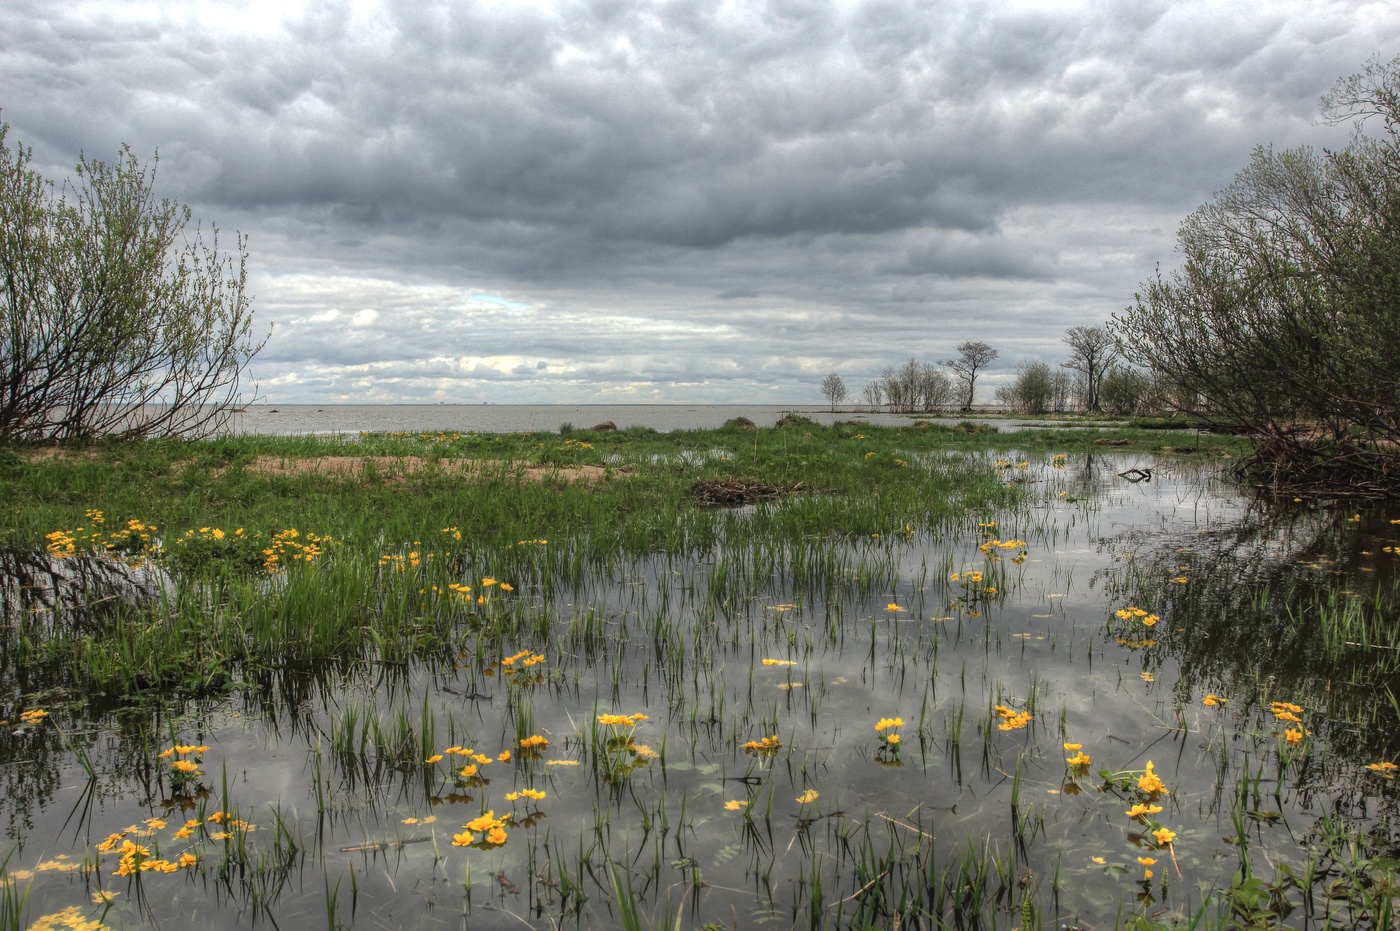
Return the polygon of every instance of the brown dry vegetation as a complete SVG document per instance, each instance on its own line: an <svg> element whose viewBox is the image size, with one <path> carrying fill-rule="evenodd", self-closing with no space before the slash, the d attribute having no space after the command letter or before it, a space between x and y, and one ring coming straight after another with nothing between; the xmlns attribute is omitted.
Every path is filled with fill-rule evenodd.
<svg viewBox="0 0 1400 931"><path fill-rule="evenodd" d="M432 459L416 456L341 456L295 457L263 455L242 466L247 472L271 478L300 476L312 474L340 480L357 480L363 478L368 471L390 482L433 470L441 474L479 479L506 476L525 481L559 481L589 485L597 484L610 476L628 476L636 474L635 470L627 467L610 470L596 465L559 466L540 466L479 459ZM37 462L96 458L96 450L44 447L26 451L25 458ZM226 467L213 470L216 477L229 471Z"/></svg>

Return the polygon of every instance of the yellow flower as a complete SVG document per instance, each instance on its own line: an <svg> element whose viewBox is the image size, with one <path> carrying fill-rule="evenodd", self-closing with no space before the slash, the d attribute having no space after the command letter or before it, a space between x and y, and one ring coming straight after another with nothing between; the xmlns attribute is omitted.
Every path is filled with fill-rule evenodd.
<svg viewBox="0 0 1400 931"><path fill-rule="evenodd" d="M725 803L726 810L735 811L741 810L748 804L747 801L739 800L730 800Z"/></svg>
<svg viewBox="0 0 1400 931"><path fill-rule="evenodd" d="M511 592L515 589L508 583L503 582L498 585L500 589L505 592Z"/></svg>
<svg viewBox="0 0 1400 931"><path fill-rule="evenodd" d="M469 846L475 842L474 834L465 830L464 832L453 835L452 846L463 847Z"/></svg>
<svg viewBox="0 0 1400 931"><path fill-rule="evenodd" d="M475 764L468 764L459 771L458 776L463 779L468 779L476 775L478 771L478 766Z"/></svg>
<svg viewBox="0 0 1400 931"><path fill-rule="evenodd" d="M497 579L486 577L481 580L482 587L490 587L497 584Z"/></svg>
<svg viewBox="0 0 1400 931"><path fill-rule="evenodd" d="M764 658L761 663L765 666L789 666L796 665L796 661L775 659L771 658Z"/></svg>
<svg viewBox="0 0 1400 931"><path fill-rule="evenodd" d="M1069 743L1067 742L1063 744L1064 750L1072 752L1081 750L1082 744L1076 743Z"/></svg>
<svg viewBox="0 0 1400 931"><path fill-rule="evenodd" d="M1173 843L1176 833L1166 828L1162 828L1151 832L1156 841L1159 846L1167 846Z"/></svg>
<svg viewBox="0 0 1400 931"><path fill-rule="evenodd" d="M507 834L501 826L497 825L488 832L486 838L487 842L494 845L504 845L507 841Z"/></svg>
<svg viewBox="0 0 1400 931"><path fill-rule="evenodd" d="M507 749L501 752L497 758L499 762L508 762L511 758L511 751Z"/></svg>
<svg viewBox="0 0 1400 931"><path fill-rule="evenodd" d="M1290 747L1295 747L1301 744L1306 733L1303 728L1288 728L1285 732L1285 739Z"/></svg>
<svg viewBox="0 0 1400 931"><path fill-rule="evenodd" d="M1102 865L1106 863L1105 858L1098 856L1091 856L1090 859L1094 864Z"/></svg>
<svg viewBox="0 0 1400 931"><path fill-rule="evenodd" d="M1155 773L1152 761L1148 761L1143 775L1138 778L1138 784L1141 791L1150 795L1167 794L1164 784Z"/></svg>
<svg viewBox="0 0 1400 931"><path fill-rule="evenodd" d="M1082 767L1086 767L1091 764L1093 758L1081 751L1077 753L1072 757L1067 757L1066 760L1067 765L1077 768Z"/></svg>
<svg viewBox="0 0 1400 931"><path fill-rule="evenodd" d="M527 749L542 748L548 745L549 741L541 735L533 735L520 740L520 749Z"/></svg>
<svg viewBox="0 0 1400 931"><path fill-rule="evenodd" d="M198 769L197 764L189 760L176 760L171 763L171 768L182 773L198 775Z"/></svg>
<svg viewBox="0 0 1400 931"><path fill-rule="evenodd" d="M799 796L796 801L801 804L806 804L811 802L818 798L819 794L815 789L808 789Z"/></svg>
<svg viewBox="0 0 1400 931"><path fill-rule="evenodd" d="M1204 706L1211 707L1217 707L1224 704L1227 700L1220 697L1212 693L1207 695L1202 700Z"/></svg>
<svg viewBox="0 0 1400 931"><path fill-rule="evenodd" d="M896 603L889 603L886 608L887 612L893 613L898 612L902 612L905 610Z"/></svg>
<svg viewBox="0 0 1400 931"><path fill-rule="evenodd" d="M883 731L889 728L897 728L903 726L904 722L901 717L887 718L881 717L875 726L877 732Z"/></svg>
<svg viewBox="0 0 1400 931"><path fill-rule="evenodd" d="M431 764L435 764L443 759L443 754L435 754L425 759L425 763Z"/></svg>
<svg viewBox="0 0 1400 931"><path fill-rule="evenodd" d="M1394 771L1398 768L1396 763L1388 761L1382 761L1384 762L1368 764L1365 768L1385 778L1393 780L1395 778Z"/></svg>
<svg viewBox="0 0 1400 931"><path fill-rule="evenodd" d="M546 792L527 788L520 790L520 795L535 801L543 800L546 796Z"/></svg>
<svg viewBox="0 0 1400 931"><path fill-rule="evenodd" d="M473 820L468 822L463 826L466 830L479 832L482 831L487 831L499 825L499 823L494 814L494 810L488 810L486 813Z"/></svg>

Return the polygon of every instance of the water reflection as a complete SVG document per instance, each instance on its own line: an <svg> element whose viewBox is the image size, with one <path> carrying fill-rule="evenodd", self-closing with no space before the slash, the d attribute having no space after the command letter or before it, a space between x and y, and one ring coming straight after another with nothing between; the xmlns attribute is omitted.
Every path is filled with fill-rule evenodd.
<svg viewBox="0 0 1400 931"><path fill-rule="evenodd" d="M1022 502L960 515L949 526L917 527L903 514L853 515L851 534L830 540L802 534L802 498L696 517L697 553L654 553L593 568L576 581L535 579L491 624L466 609L419 601L418 628L443 638L441 648L425 654L367 643L354 660L246 665L226 698L151 704L116 714L85 697L21 683L9 699L14 710L48 709L0 739L0 769L17 870L47 861L53 836L66 856L89 863L76 880L35 882L33 915L84 902L97 885L124 893L104 920L114 927L175 915L230 929L262 916L274 923L617 927L634 908L644 924L748 925L1013 927L1030 907L1066 923L1107 924L1126 899L1188 915L1254 846L1301 871L1309 837L1339 846L1361 829L1384 839L1395 793L1362 777L1364 764L1396 752L1381 691L1400 689L1376 624L1388 617L1399 537L1385 517L1264 508L1185 459L1107 451L1076 457L1010 452L984 463ZM30 669L35 645L78 623L98 633L109 609L158 624L167 579L112 569L18 564L6 571L7 668ZM199 861L184 874L113 886L114 859L94 850L103 838L149 830L162 858L187 852ZM1131 817L1151 762L1163 782L1158 811ZM1297 703L1297 745L1274 702ZM198 759L198 775L177 781L172 765ZM386 613L396 602L382 594L359 608ZM1152 481L1126 481L1129 469L1151 470ZM418 577L393 582L414 595Z"/></svg>

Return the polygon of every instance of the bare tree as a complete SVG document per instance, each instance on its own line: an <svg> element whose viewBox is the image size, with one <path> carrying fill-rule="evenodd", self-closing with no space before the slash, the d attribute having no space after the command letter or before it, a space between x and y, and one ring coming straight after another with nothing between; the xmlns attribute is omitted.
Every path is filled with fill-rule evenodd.
<svg viewBox="0 0 1400 931"><path fill-rule="evenodd" d="M1096 326L1078 326L1067 329L1063 342L1071 348L1070 360L1064 363L1065 367L1080 374L1082 378L1084 407L1088 411L1100 411L1100 386L1105 375L1118 355L1116 340L1106 329Z"/></svg>
<svg viewBox="0 0 1400 931"><path fill-rule="evenodd" d="M867 383L862 390L861 399L862 404L871 409L877 409L882 405L884 396L881 381L877 379L878 380Z"/></svg>
<svg viewBox="0 0 1400 931"><path fill-rule="evenodd" d="M981 341L967 341L957 347L959 354L958 358L948 360L943 364L953 371L962 389L962 410L969 410L974 403L976 378L979 372L985 368L999 356L998 351Z"/></svg>
<svg viewBox="0 0 1400 931"><path fill-rule="evenodd" d="M848 390L841 376L835 372L831 372L825 377L820 386L823 396L827 398L831 406L831 410L835 411L837 405L845 401L848 396Z"/></svg>

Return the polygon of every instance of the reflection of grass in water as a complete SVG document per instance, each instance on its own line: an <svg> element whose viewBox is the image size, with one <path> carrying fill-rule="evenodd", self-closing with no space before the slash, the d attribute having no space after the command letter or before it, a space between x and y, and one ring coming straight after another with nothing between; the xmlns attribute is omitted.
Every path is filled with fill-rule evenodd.
<svg viewBox="0 0 1400 931"><path fill-rule="evenodd" d="M327 560L271 585L226 573L215 621L236 634L223 641L208 623L212 599L191 593L184 609L235 671L279 662L279 651L303 663L350 657L383 678L379 683L345 680L327 713L331 765L361 796L363 833L376 837L396 799L430 805L423 769L433 730L500 734L503 746L543 730L567 743L580 729L560 720L560 707L644 708L671 743L670 756L602 787L523 758L497 765L497 785L475 787L475 805L500 804L482 791L520 791L515 778L557 778L551 831L568 832L576 816L586 822L575 847L558 844L559 833L499 846L498 860L470 862L533 889L551 911L606 925L605 900L627 891L636 921L670 924L677 891L703 909L766 898L769 917L818 926L889 924L896 912L915 920L994 924L1014 912L1022 922L1061 912L1047 903L1063 889L1040 874L1061 857L1043 784L1059 785L1064 766L1058 740L1043 746L1054 682L1006 680L1001 643L1007 618L1019 602L1025 567L978 552L976 525L993 516L1038 559L1053 551L1055 521L1007 505L1020 490L949 469L920 475L891 454L864 460L868 440L860 440L868 492L837 489L736 515L687 509L658 486L588 492L609 502L649 502L649 512L634 517L597 512L567 489L494 488L508 503L483 501L471 518L432 514L409 533L393 537L357 514L318 526L343 543ZM971 781L993 820L971 822L975 834L945 863L935 858L933 836L958 822L905 800L926 772L957 771L965 692L977 704L988 685L981 774ZM923 706L898 769L873 766L878 746L865 716L854 752L840 715L866 692L883 708ZM300 907L272 877L285 856L260 860L256 833L245 855L268 866L262 879L237 880L284 921ZM539 643L550 661L543 680L525 686L488 665ZM288 825L264 836L325 865L349 825L306 840ZM725 866L706 857L741 843L760 888L727 893ZM789 433L790 447L766 449L764 462L792 477L819 457ZM726 774L734 768L763 779L741 812L724 812ZM762 769L750 769L742 740L781 733L783 752ZM996 580L970 605L944 579L970 567ZM902 809L861 811L841 785L846 773L872 785L857 796ZM619 757L623 747L599 733L585 757L595 763ZM379 557L431 551L449 556L390 570ZM997 703L1026 720L1016 732L993 728ZM445 835L438 851L450 868L490 850L451 851ZM502 535L492 521L520 518L527 504L539 513ZM1085 745L1110 766L1127 750ZM790 658L798 667L763 670L764 656ZM1301 755L1282 766L1283 779L1300 778ZM1267 755L1279 739L1263 732L1255 749ZM483 576L510 582L515 593L483 585ZM495 880L490 890L509 906L513 894ZM795 802L808 787L819 793L820 805ZM422 857L426 848L397 847L394 856ZM444 526L464 531L448 545L439 538ZM395 901L385 881L376 880L376 896ZM324 908L337 910L328 878ZM614 886L609 864L627 864ZM922 499L934 486L943 497L932 505ZM471 585L471 604L451 587ZM424 479L427 496L447 491ZM854 668L857 682L835 684Z"/></svg>

